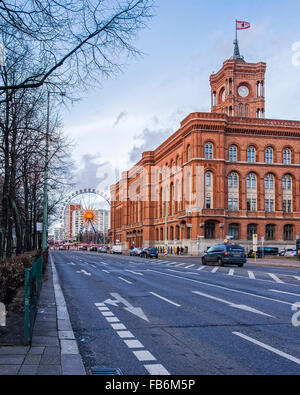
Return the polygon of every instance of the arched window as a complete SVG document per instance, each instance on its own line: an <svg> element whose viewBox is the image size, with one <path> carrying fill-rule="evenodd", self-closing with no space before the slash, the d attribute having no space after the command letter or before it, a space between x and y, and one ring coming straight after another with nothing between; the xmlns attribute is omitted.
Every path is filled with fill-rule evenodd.
<svg viewBox="0 0 300 395"><path fill-rule="evenodd" d="M229 151L229 161L232 162L237 162L237 147L233 145L234 146L230 146Z"/></svg>
<svg viewBox="0 0 300 395"><path fill-rule="evenodd" d="M291 190L292 188L292 179L290 175L285 175L283 178L282 184L283 184L282 186L283 190Z"/></svg>
<svg viewBox="0 0 300 395"><path fill-rule="evenodd" d="M229 189L234 188L238 188L238 181L239 179L237 173L235 173L233 172L229 174L228 179L228 187Z"/></svg>
<svg viewBox="0 0 300 395"><path fill-rule="evenodd" d="M284 149L283 154L283 162L286 166L287 165L291 164L291 150L287 148L288 149Z"/></svg>
<svg viewBox="0 0 300 395"><path fill-rule="evenodd" d="M177 172L180 168L180 158L178 155L176 160L177 168Z"/></svg>
<svg viewBox="0 0 300 395"><path fill-rule="evenodd" d="M206 188L207 187L211 187L212 185L212 174L211 172L207 172L205 176L206 183L205 181Z"/></svg>
<svg viewBox="0 0 300 395"><path fill-rule="evenodd" d="M237 240L239 239L239 224L230 224L229 226L228 235L232 237L232 239Z"/></svg>
<svg viewBox="0 0 300 395"><path fill-rule="evenodd" d="M272 225L266 225L266 240L275 240L275 225L271 224Z"/></svg>
<svg viewBox="0 0 300 395"><path fill-rule="evenodd" d="M205 144L205 159L213 159L213 144L210 142L209 142Z"/></svg>
<svg viewBox="0 0 300 395"><path fill-rule="evenodd" d="M249 115L249 108L248 104L245 104L245 117L248 117Z"/></svg>
<svg viewBox="0 0 300 395"><path fill-rule="evenodd" d="M271 174L267 174L265 177L265 189L272 190L274 189L274 176Z"/></svg>
<svg viewBox="0 0 300 395"><path fill-rule="evenodd" d="M256 161L256 151L255 147L251 146L248 148L247 155L248 159L248 163L255 163Z"/></svg>
<svg viewBox="0 0 300 395"><path fill-rule="evenodd" d="M273 162L273 149L270 147L268 147L265 152L265 163L270 164L274 163Z"/></svg>
<svg viewBox="0 0 300 395"><path fill-rule="evenodd" d="M256 189L257 185L256 179L256 175L254 173L250 173L249 175L248 173L247 180L247 189Z"/></svg>
<svg viewBox="0 0 300 395"><path fill-rule="evenodd" d="M257 224L249 224L247 227L247 236L248 240L252 240L253 239L253 235L256 234L257 234Z"/></svg>
<svg viewBox="0 0 300 395"><path fill-rule="evenodd" d="M285 225L284 228L284 240L292 241L294 239L293 236L293 225Z"/></svg>

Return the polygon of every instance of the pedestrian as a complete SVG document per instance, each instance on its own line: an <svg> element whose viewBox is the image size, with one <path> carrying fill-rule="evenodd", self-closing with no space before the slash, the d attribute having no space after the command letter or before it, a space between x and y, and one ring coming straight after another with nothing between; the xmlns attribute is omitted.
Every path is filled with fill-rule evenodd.
<svg viewBox="0 0 300 395"><path fill-rule="evenodd" d="M185 248L181 247L181 255L183 255L184 249Z"/></svg>

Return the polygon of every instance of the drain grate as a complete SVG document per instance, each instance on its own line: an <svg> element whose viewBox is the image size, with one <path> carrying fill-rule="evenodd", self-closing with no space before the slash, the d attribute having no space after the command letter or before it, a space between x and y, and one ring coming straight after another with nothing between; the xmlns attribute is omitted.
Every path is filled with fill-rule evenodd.
<svg viewBox="0 0 300 395"><path fill-rule="evenodd" d="M123 375L122 371L118 368L103 368L91 367L93 368L89 368L88 371L90 375Z"/></svg>

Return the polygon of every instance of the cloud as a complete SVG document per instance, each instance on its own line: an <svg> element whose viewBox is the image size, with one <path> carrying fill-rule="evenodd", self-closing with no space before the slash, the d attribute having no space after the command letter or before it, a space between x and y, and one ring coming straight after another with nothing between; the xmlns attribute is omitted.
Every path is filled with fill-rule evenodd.
<svg viewBox="0 0 300 395"><path fill-rule="evenodd" d="M80 169L75 170L75 174L76 186L78 189L89 188L93 188L101 190L103 192L108 193L110 185L115 182L115 170L112 165L109 161L101 162L99 164L99 159L102 158L100 154L86 154L82 156Z"/></svg>
<svg viewBox="0 0 300 395"><path fill-rule="evenodd" d="M148 128L145 128L140 135L135 136L135 138L143 141L141 145L139 146L134 145L133 149L129 153L129 158L132 163L134 163L140 160L142 152L154 150L156 148L174 132L170 129L162 129L152 130Z"/></svg>
<svg viewBox="0 0 300 395"><path fill-rule="evenodd" d="M123 112L120 113L117 117L114 123L114 127L115 127L119 124L122 119L127 117L127 113L123 111Z"/></svg>

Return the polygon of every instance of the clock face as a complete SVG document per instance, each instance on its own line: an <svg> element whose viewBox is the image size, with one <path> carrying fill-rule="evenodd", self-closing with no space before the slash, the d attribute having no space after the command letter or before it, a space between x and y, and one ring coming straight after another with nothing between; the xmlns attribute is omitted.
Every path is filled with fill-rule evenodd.
<svg viewBox="0 0 300 395"><path fill-rule="evenodd" d="M238 88L238 92L240 96L246 98L249 94L249 90L247 86L241 86Z"/></svg>

